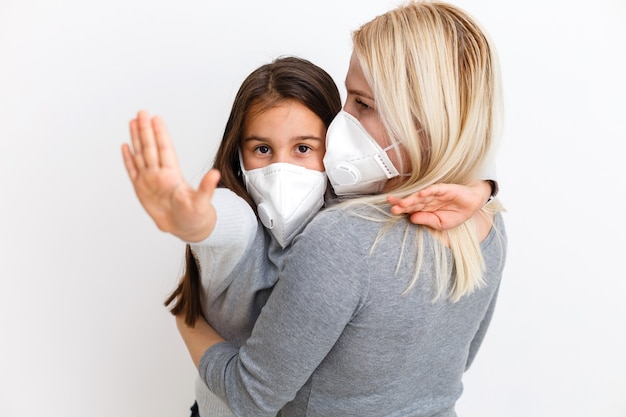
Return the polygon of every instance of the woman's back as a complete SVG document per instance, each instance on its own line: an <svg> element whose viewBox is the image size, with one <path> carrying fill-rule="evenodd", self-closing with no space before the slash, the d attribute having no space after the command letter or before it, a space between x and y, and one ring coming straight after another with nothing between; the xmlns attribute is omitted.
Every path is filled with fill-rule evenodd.
<svg viewBox="0 0 626 417"><path fill-rule="evenodd" d="M285 276L296 275L295 269L302 271L298 276L288 279L296 281L317 281L309 291L320 291L318 298L330 305L309 313L320 316L320 323L330 322L331 329L346 319L345 327L331 350L293 402L285 408L285 415L301 415L306 408L308 415L453 415L454 404L462 392L461 376L474 356L488 326L501 276L506 248L506 237L501 215L496 216L496 224L481 245L486 264L485 286L455 303L443 298L433 302L436 292L433 275L435 260L432 235L425 233L424 259L416 287L403 295L415 269L416 256L414 243L418 228L401 220L388 231L372 250L372 245L380 230L381 224L338 211L331 211L322 215L302 238L303 246L319 248L323 255L315 258L328 260L320 264L299 262L286 272ZM403 255L400 249L405 238L407 243ZM345 311L348 306L354 307L350 315ZM337 247L328 246L331 241L338 242ZM296 259L305 259L301 252Z"/></svg>
<svg viewBox="0 0 626 417"><path fill-rule="evenodd" d="M341 209L332 209L319 214L295 242L276 287L261 314L251 338L233 363L227 367L223 385L209 387L220 392L240 392L241 386L253 397L230 398L232 410L243 415L263 415L265 406L269 416L274 405L289 401L280 414L287 416L325 416L329 415L388 416L454 415L453 407L462 390L461 377L479 346L489 321L502 272L506 250L506 235L500 214L496 216L495 226L481 245L487 268L484 287L454 303L443 298L433 303L436 292L432 275L435 261L431 235L425 232L424 261L416 286L403 295L413 275L416 258L414 240L419 228L403 220L396 223L372 249L382 224ZM213 347L212 360L200 364L200 373L223 372L224 364L232 359L235 348L223 344ZM377 215L368 209L360 215ZM400 250L406 238L404 254Z"/></svg>

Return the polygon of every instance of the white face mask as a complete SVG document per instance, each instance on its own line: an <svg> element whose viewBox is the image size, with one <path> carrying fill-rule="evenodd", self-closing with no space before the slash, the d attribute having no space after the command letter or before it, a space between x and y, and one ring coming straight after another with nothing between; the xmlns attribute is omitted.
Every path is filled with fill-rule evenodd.
<svg viewBox="0 0 626 417"><path fill-rule="evenodd" d="M268 229L283 248L289 245L294 237L303 229L324 204L324 195L327 182L325 173L318 171L287 163L276 163L260 168L246 171L241 162L241 167L247 191L257 205L257 213L264 226Z"/></svg>
<svg viewBox="0 0 626 417"><path fill-rule="evenodd" d="M380 193L388 180L399 175L397 168L393 165L386 152L396 144L383 149L354 116L342 110L333 120L327 131L326 142L326 152L323 160L328 177L334 190L337 195L374 194Z"/></svg>

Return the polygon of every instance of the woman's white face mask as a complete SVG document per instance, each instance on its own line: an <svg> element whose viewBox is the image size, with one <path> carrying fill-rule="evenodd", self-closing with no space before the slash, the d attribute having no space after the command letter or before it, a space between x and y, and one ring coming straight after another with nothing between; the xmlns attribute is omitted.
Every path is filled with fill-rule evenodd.
<svg viewBox="0 0 626 417"><path fill-rule="evenodd" d="M381 192L388 180L400 175L398 169L394 166L386 152L398 144L393 144L383 149L354 116L342 110L333 120L327 131L326 142L326 152L323 160L326 173L335 192L338 196L352 195L376 194Z"/></svg>
<svg viewBox="0 0 626 417"><path fill-rule="evenodd" d="M300 166L282 162L268 165L264 167L246 171L241 162L241 168L246 188L248 192L257 206L257 212L261 221L283 248L289 245L293 239L308 223L324 204L324 197L327 181L325 173Z"/></svg>

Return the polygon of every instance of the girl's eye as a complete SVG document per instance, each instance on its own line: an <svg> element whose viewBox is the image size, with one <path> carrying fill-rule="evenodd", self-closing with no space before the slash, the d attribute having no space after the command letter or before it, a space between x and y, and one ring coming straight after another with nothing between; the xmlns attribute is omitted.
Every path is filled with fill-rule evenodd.
<svg viewBox="0 0 626 417"><path fill-rule="evenodd" d="M256 146L255 151L262 154L266 154L270 152L270 148L266 145L261 145L257 147Z"/></svg>
<svg viewBox="0 0 626 417"><path fill-rule="evenodd" d="M297 149L299 153L306 153L310 151L311 149L311 147L307 145L298 145Z"/></svg>

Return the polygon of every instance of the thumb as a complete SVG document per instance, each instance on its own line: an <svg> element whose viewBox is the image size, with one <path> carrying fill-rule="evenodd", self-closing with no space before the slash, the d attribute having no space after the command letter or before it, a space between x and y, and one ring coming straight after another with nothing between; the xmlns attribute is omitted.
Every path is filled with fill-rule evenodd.
<svg viewBox="0 0 626 417"><path fill-rule="evenodd" d="M436 230L442 230L443 226L440 218L433 213L427 212L415 212L410 214L409 218L412 223L429 227Z"/></svg>
<svg viewBox="0 0 626 417"><path fill-rule="evenodd" d="M210 199L212 197L213 193L217 186L221 177L221 175L219 171L215 169L211 169L203 178L200 183L198 191L199 190L202 194L206 194Z"/></svg>

